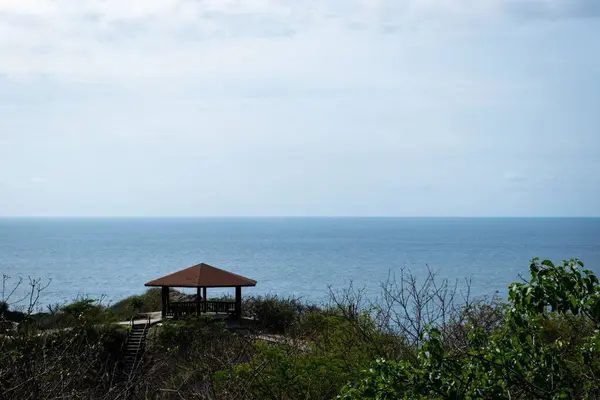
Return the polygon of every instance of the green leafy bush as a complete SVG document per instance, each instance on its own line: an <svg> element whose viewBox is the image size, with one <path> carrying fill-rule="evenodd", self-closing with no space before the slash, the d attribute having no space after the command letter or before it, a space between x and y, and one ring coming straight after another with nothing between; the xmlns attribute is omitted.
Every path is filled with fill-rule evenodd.
<svg viewBox="0 0 600 400"><path fill-rule="evenodd" d="M254 343L254 356L252 361L235 365L232 370L219 372L216 376L220 395L224 398L243 396L253 399L331 399L337 394L346 381L357 378L363 368L367 367L372 360L387 351L391 341L389 336L377 330L374 322L367 311L348 319L341 311L331 308L326 310L312 311L301 314L296 322L295 337L273 335L273 342L269 343L258 341ZM395 337L396 347L404 345L400 339Z"/></svg>
<svg viewBox="0 0 600 400"><path fill-rule="evenodd" d="M298 299L292 298L283 298L272 295L267 296L258 296L245 299L243 306L245 316L255 318L264 329L274 333L285 333L294 328L301 315L316 308L313 306L307 305Z"/></svg>
<svg viewBox="0 0 600 400"><path fill-rule="evenodd" d="M231 392L233 386L246 391L246 398L279 400L308 398L313 399L330 399L336 395L344 382L353 377L353 373L358 369L355 363L350 369L339 354L320 352L302 353L292 346L268 344L259 342L256 345L256 355L253 361L235 366L232 375L222 372L217 375L217 386L223 399L236 394ZM256 376L258 370L260 375Z"/></svg>
<svg viewBox="0 0 600 400"><path fill-rule="evenodd" d="M416 362L380 360L363 372L364 376L343 388L340 398L348 400L361 399L478 399L558 399L563 398L580 399L595 398L600 395L600 335L597 328L600 320L600 288L597 277L589 270L583 270L583 263L578 260L566 261L557 267L549 261L534 259L530 266L530 281L523 283L514 283L509 288L509 303L503 310L503 321L491 332L473 324L466 326L467 342L463 349L452 348L445 343L443 333L438 329L429 329L419 350Z"/></svg>
<svg viewBox="0 0 600 400"><path fill-rule="evenodd" d="M97 316L103 312L103 307L95 303L97 300L86 298L74 302L63 307L62 311L76 318L81 318L79 317L86 316L93 317Z"/></svg>
<svg viewBox="0 0 600 400"><path fill-rule="evenodd" d="M139 313L144 306L145 302L145 298L142 296L134 296L131 300L131 307Z"/></svg>

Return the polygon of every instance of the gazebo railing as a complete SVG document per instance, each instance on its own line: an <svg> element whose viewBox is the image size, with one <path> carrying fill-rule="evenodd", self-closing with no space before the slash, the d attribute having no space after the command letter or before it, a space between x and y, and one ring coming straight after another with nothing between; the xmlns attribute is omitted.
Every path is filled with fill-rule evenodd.
<svg viewBox="0 0 600 400"><path fill-rule="evenodd" d="M167 316L172 316L189 315L194 314L198 311L202 313L235 313L235 302L217 301L202 301L199 303L192 301L187 301L185 302L168 302Z"/></svg>
<svg viewBox="0 0 600 400"><path fill-rule="evenodd" d="M231 313L235 312L235 302L215 301L206 301L206 308L203 312L226 313Z"/></svg>

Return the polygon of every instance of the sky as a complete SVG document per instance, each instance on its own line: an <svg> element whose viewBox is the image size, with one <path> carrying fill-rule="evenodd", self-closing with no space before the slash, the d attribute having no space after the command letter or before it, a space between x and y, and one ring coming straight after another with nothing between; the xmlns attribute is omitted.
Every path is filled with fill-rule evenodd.
<svg viewBox="0 0 600 400"><path fill-rule="evenodd" d="M0 216L600 216L600 0L0 0Z"/></svg>

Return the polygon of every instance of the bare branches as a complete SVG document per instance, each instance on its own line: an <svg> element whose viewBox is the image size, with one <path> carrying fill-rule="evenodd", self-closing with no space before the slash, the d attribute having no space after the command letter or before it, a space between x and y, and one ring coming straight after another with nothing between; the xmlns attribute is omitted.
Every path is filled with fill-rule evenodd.
<svg viewBox="0 0 600 400"><path fill-rule="evenodd" d="M6 274L2 274L2 297L1 301L6 303L11 306L10 300L23 281L23 277L19 277L17 281L13 286L8 295L6 294L7 288L7 284L11 277Z"/></svg>
<svg viewBox="0 0 600 400"><path fill-rule="evenodd" d="M381 284L382 296L375 308L378 312L377 317L379 328L389 332L402 335L413 345L418 346L421 342L426 327L432 326L445 327L455 314L457 309L456 298L458 291L458 280L451 285L447 279L439 280L435 271L428 267L424 277L420 279L405 269L401 269L398 277L394 274L390 273L387 280Z"/></svg>
<svg viewBox="0 0 600 400"><path fill-rule="evenodd" d="M42 279L36 279L28 277L29 282L28 282L30 290L28 294L29 302L28 300L27 314L31 314L34 310L38 303L41 293L52 283L50 278L47 283L43 283Z"/></svg>
<svg viewBox="0 0 600 400"><path fill-rule="evenodd" d="M27 284L28 288L18 299L12 300L13 298L25 281L22 277L18 277L16 282L12 286L12 288L8 288L8 284L11 278L11 277L6 274L2 274L2 287L1 292L2 298L0 301L5 303L12 308L21 308L28 315L32 314L38 306L39 301L41 294L51 283L51 279L47 279L46 283L43 279L39 278L38 279L28 276Z"/></svg>

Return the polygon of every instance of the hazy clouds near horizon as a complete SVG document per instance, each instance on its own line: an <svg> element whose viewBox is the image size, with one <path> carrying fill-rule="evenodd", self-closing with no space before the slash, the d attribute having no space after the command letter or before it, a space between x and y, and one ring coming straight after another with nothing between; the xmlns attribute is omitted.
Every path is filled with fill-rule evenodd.
<svg viewBox="0 0 600 400"><path fill-rule="evenodd" d="M0 215L154 216L159 215L401 215L405 216L600 215L600 2L593 0L334 0L330 1L250 0L174 0L128 1L10 0L0 3Z"/></svg>

